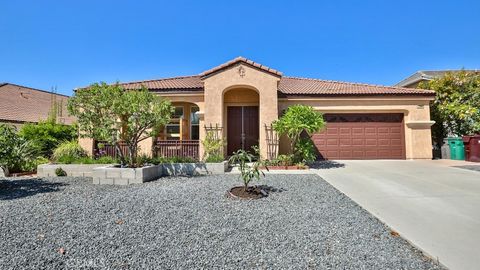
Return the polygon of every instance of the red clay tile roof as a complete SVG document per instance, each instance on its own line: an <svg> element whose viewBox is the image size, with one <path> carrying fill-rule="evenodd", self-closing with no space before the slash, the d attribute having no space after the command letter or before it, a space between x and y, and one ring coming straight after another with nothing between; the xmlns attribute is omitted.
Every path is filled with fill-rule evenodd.
<svg viewBox="0 0 480 270"><path fill-rule="evenodd" d="M281 78L278 89L280 95L299 95L322 96L347 95L412 95L435 96L433 91L409 88L396 87L344 82L292 77L282 77L282 73L242 57L238 57L234 59L198 75L168 78L135 82L119 83L126 89L138 89L143 85L151 90L168 92L177 91L203 91L203 78L237 63L242 62L256 68L273 74Z"/></svg>
<svg viewBox="0 0 480 270"><path fill-rule="evenodd" d="M303 95L318 96L341 95L422 95L431 96L435 95L434 91L418 89L375 85L324 80L303 78L287 77L281 77L278 89L281 95ZM155 91L203 91L203 84L200 76L188 76L184 77L180 77L129 83L120 83L126 89L138 89L143 85L149 89Z"/></svg>
<svg viewBox="0 0 480 270"><path fill-rule="evenodd" d="M230 66L240 62L244 63L253 67L267 72L277 76L282 76L282 72L280 72L276 70L255 62L253 61L240 56L223 64L220 65L206 71L200 74L201 77L205 77L216 72L224 69Z"/></svg>
<svg viewBox="0 0 480 270"><path fill-rule="evenodd" d="M428 90L408 88L385 86L367 84L344 82L334 81L314 79L290 77L282 77L279 84L278 90L285 95L426 95L428 96L435 95L435 91Z"/></svg>
<svg viewBox="0 0 480 270"><path fill-rule="evenodd" d="M0 84L0 121L27 122L36 122L47 119L51 108L52 100L52 96L56 98L58 104L62 104L62 117L58 117L58 121L68 124L74 123L74 118L68 116L66 107L68 96L58 94L54 94L41 90L8 83Z"/></svg>
<svg viewBox="0 0 480 270"><path fill-rule="evenodd" d="M134 82L120 83L124 88L129 90L134 89L138 89L144 86L150 90L184 90L182 91L189 90L203 90L203 83L200 78L200 76L182 76L184 77L162 78L164 79L142 81Z"/></svg>

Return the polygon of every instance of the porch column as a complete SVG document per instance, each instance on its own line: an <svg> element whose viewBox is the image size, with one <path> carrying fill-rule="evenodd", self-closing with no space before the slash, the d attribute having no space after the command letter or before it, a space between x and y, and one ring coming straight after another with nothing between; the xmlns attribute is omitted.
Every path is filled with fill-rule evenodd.
<svg viewBox="0 0 480 270"><path fill-rule="evenodd" d="M154 139L153 137L150 137L142 141L138 144L139 149L138 150L138 156L145 155L149 157L152 157L152 150Z"/></svg>
<svg viewBox="0 0 480 270"><path fill-rule="evenodd" d="M79 138L78 141L79 145L87 152L88 156L93 156L94 146L94 140L90 138Z"/></svg>

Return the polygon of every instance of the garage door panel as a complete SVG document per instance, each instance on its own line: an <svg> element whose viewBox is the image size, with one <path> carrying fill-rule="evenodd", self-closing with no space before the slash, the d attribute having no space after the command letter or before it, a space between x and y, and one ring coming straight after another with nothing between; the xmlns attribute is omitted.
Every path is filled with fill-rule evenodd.
<svg viewBox="0 0 480 270"><path fill-rule="evenodd" d="M350 135L351 133L351 129L349 128L339 128L339 133L343 135Z"/></svg>
<svg viewBox="0 0 480 270"><path fill-rule="evenodd" d="M380 136L381 133L382 135L389 134L390 132L390 128L388 127L378 127L377 132Z"/></svg>
<svg viewBox="0 0 480 270"><path fill-rule="evenodd" d="M339 133L338 128L333 128L335 127L329 128L327 126L327 134L330 135L338 135Z"/></svg>
<svg viewBox="0 0 480 270"><path fill-rule="evenodd" d="M340 146L348 146L352 145L351 139L349 138L345 139L340 139L339 142Z"/></svg>
<svg viewBox="0 0 480 270"><path fill-rule="evenodd" d="M347 159L351 159L353 157L352 155L352 151L340 151L340 154L339 154L341 158Z"/></svg>
<svg viewBox="0 0 480 270"><path fill-rule="evenodd" d="M400 139L391 139L390 142L391 145L394 146L402 146L402 140Z"/></svg>
<svg viewBox="0 0 480 270"><path fill-rule="evenodd" d="M363 135L364 133L364 128L360 128L356 127L358 128L351 128L353 136L354 135Z"/></svg>
<svg viewBox="0 0 480 270"><path fill-rule="evenodd" d="M365 146L377 146L377 142L379 142L375 139L366 139L365 142Z"/></svg>
<svg viewBox="0 0 480 270"><path fill-rule="evenodd" d="M330 159L404 159L405 157L403 126L403 115L399 114L356 114L354 115L346 114L340 115L325 115L327 120L327 127L326 131L312 135L312 140L316 146L323 158Z"/></svg>
<svg viewBox="0 0 480 270"><path fill-rule="evenodd" d="M366 141L363 139L358 139L352 138L351 141L351 145L354 146L364 146L365 144L364 142Z"/></svg>
<svg viewBox="0 0 480 270"><path fill-rule="evenodd" d="M391 127L390 129L390 133L393 134L400 134L401 132L401 127Z"/></svg>
<svg viewBox="0 0 480 270"><path fill-rule="evenodd" d="M339 140L337 139L332 139L328 138L326 144L327 142L327 146L338 146L339 144Z"/></svg>
<svg viewBox="0 0 480 270"><path fill-rule="evenodd" d="M366 127L365 130L365 134L368 135L375 135L375 137L377 133L377 129L374 127Z"/></svg>
<svg viewBox="0 0 480 270"><path fill-rule="evenodd" d="M381 146L390 146L391 144L391 140L387 139L378 139L378 145Z"/></svg>

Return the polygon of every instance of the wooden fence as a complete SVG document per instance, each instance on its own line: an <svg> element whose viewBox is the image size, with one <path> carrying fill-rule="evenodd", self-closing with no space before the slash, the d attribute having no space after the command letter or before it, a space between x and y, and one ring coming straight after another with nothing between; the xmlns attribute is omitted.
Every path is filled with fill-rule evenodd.
<svg viewBox="0 0 480 270"><path fill-rule="evenodd" d="M119 158L115 145L102 141L96 141L94 147L94 153L95 157L109 156L115 158ZM120 142L119 145L122 152L124 156L128 156L128 148L125 142Z"/></svg>
<svg viewBox="0 0 480 270"><path fill-rule="evenodd" d="M159 140L154 143L153 152L154 156L161 157L173 157L192 158L198 160L199 158L199 140Z"/></svg>

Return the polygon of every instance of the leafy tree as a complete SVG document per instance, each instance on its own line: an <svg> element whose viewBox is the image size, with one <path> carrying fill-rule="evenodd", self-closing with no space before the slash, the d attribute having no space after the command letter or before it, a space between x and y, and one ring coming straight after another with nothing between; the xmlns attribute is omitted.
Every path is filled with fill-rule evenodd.
<svg viewBox="0 0 480 270"><path fill-rule="evenodd" d="M96 83L85 89L77 90L74 96L68 100L68 109L71 114L77 117L81 136L107 141L115 146L122 163L133 167L137 167L138 144L142 141L157 134L160 127L165 125L170 121L170 117L174 109L169 101L163 99L156 95L151 93L145 88L133 91L126 91L119 84L110 85L103 83ZM120 150L119 143L123 141L128 146L128 154L126 157Z"/></svg>
<svg viewBox="0 0 480 270"><path fill-rule="evenodd" d="M313 133L318 132L324 128L325 124L322 114L314 110L313 107L304 105L295 105L288 108L284 114L277 120L273 122L273 129L279 133L287 135L290 140L292 153L295 157L295 161L300 161L304 159L300 150L299 152L299 143L302 133L305 132L309 135Z"/></svg>
<svg viewBox="0 0 480 270"><path fill-rule="evenodd" d="M49 118L48 120L37 123L39 124L29 123L24 125L19 132L19 135L31 142L34 146L38 148L39 152L42 156L50 157L56 147L61 143L65 141L70 141L74 139L78 138L78 133L76 125L68 125L58 124L54 118Z"/></svg>
<svg viewBox="0 0 480 270"><path fill-rule="evenodd" d="M441 145L444 138L448 135L463 135L474 134L480 132L480 74L471 72L462 71L460 72L449 72L439 78L426 82L420 83L419 88L435 90L436 94L436 98L431 107L431 116L432 120L436 121L432 129L433 136L435 142Z"/></svg>

